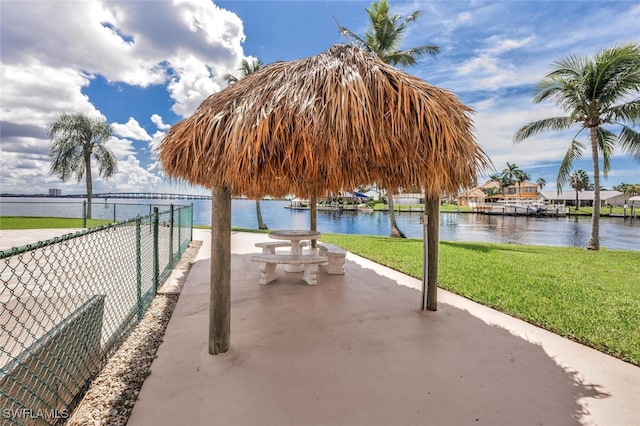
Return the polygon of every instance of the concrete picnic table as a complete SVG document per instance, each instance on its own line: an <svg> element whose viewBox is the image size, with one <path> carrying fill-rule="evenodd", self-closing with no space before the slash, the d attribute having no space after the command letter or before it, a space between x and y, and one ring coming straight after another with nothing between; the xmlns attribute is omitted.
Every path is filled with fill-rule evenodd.
<svg viewBox="0 0 640 426"><path fill-rule="evenodd" d="M298 256L302 254L300 243L299 241L316 239L322 234L318 231L306 230L274 230L267 235L271 238L281 240L289 240L291 243L291 249L290 254ZM290 272L300 272L304 270L304 266L300 264L287 264L285 267L285 271Z"/></svg>

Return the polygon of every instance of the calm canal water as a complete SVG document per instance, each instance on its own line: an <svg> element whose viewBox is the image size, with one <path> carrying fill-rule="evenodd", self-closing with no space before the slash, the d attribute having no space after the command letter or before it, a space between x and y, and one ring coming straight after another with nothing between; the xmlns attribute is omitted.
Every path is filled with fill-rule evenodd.
<svg viewBox="0 0 640 426"><path fill-rule="evenodd" d="M490 242L579 247L585 247L590 231L590 217L537 218L531 217L496 216L462 213L441 213L440 239L446 241ZM102 200L94 200L93 213L94 218L113 219L113 203L116 203L117 220L149 214L150 205L194 204L194 225L211 225L211 200L151 200L109 199L107 204ZM350 212L318 211L318 228L319 232L388 236L389 232L388 214L384 212ZM82 203L79 199L23 198L0 198L1 215L81 217ZM609 249L640 250L640 219L603 217L600 222L601 245ZM264 221L270 229L303 229L309 227L309 211L284 209L290 202L277 200L263 200L261 204ZM255 202L250 200L232 200L232 227L257 228ZM422 238L423 230L420 220L421 213L396 213L399 228L409 237Z"/></svg>

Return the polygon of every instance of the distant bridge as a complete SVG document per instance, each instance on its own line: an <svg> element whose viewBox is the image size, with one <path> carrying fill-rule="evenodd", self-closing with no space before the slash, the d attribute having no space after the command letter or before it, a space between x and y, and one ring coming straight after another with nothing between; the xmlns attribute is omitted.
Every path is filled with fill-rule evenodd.
<svg viewBox="0 0 640 426"><path fill-rule="evenodd" d="M102 198L106 199L110 198L149 199L186 199L201 200L212 199L211 195L202 195L178 193L162 193L128 192L123 193L106 193L94 194L92 198Z"/></svg>
<svg viewBox="0 0 640 426"><path fill-rule="evenodd" d="M180 193L168 193L146 192L109 192L107 193L103 193L93 194L93 199L166 199L201 200L210 200L212 199L211 195L190 194ZM57 198L87 198L87 194L71 194L54 196L46 194L22 194L0 193L0 197L20 197ZM234 198L244 198L242 197L231 197ZM289 198L280 198L284 200Z"/></svg>
<svg viewBox="0 0 640 426"><path fill-rule="evenodd" d="M93 194L93 198L104 198L102 199L115 198L142 199L192 199L196 200L207 199L212 199L211 195L188 194L182 193L165 193L143 192L109 192L107 193L103 193ZM87 198L87 194L72 194L60 195L38 194L22 194L0 193L0 197L33 198L33 197L42 198Z"/></svg>
<svg viewBox="0 0 640 426"><path fill-rule="evenodd" d="M183 199L202 200L211 199L210 195L185 194L183 193L166 193L144 192L110 192L108 193L103 193L93 194L93 199L169 199ZM74 194L72 195L62 195L61 198L86 198L86 194Z"/></svg>

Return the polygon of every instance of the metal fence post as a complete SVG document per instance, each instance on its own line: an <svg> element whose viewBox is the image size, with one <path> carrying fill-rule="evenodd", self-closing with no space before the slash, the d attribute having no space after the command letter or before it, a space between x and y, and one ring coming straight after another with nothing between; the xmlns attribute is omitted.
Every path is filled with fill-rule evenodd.
<svg viewBox="0 0 640 426"><path fill-rule="evenodd" d="M153 220L153 278L154 292L157 292L158 288L159 270L159 228L159 211L158 207L154 207Z"/></svg>
<svg viewBox="0 0 640 426"><path fill-rule="evenodd" d="M174 264L173 238L174 216L174 205L172 204L170 205L169 234L169 255L170 253L169 264L172 268Z"/></svg>
<svg viewBox="0 0 640 426"><path fill-rule="evenodd" d="M193 203L191 203L191 208L190 217L191 215L190 222L190 241L193 241Z"/></svg>
<svg viewBox="0 0 640 426"><path fill-rule="evenodd" d="M137 318L139 322L142 318L143 305L142 296L142 280L141 241L141 218L139 215L136 219L136 279L137 301Z"/></svg>
<svg viewBox="0 0 640 426"><path fill-rule="evenodd" d="M181 256L182 252L182 244L181 233L182 221L181 219L183 208L179 208L178 211L178 256Z"/></svg>
<svg viewBox="0 0 640 426"><path fill-rule="evenodd" d="M86 201L83 201L83 208L82 217L83 221L82 222L82 226L83 228L87 228L87 222L86 217L87 219L87 206Z"/></svg>
<svg viewBox="0 0 640 426"><path fill-rule="evenodd" d="M113 222L115 223L117 222L116 207L116 203L113 203Z"/></svg>
<svg viewBox="0 0 640 426"><path fill-rule="evenodd" d="M152 212L156 211L152 204L149 204L149 219L150 217L149 226L149 231L150 233L153 232L153 219L152 221L153 215L154 213ZM157 212L156 213L157 215Z"/></svg>

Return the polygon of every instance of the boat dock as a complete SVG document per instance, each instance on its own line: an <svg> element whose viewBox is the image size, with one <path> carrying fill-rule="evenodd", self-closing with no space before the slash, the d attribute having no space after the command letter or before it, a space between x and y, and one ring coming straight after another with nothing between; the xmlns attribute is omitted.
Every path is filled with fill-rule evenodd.
<svg viewBox="0 0 640 426"><path fill-rule="evenodd" d="M569 208L562 204L547 205L536 203L527 203L524 202L520 203L469 203L475 213L494 215L527 216L548 216L559 217L568 215L569 211Z"/></svg>

